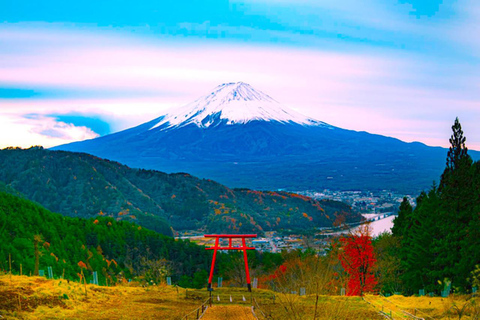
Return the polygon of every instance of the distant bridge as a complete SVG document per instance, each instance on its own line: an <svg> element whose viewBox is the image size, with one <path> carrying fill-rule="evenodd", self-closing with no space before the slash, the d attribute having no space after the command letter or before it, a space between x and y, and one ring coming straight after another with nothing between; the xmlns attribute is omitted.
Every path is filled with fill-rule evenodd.
<svg viewBox="0 0 480 320"><path fill-rule="evenodd" d="M341 234L355 227L372 222L377 221L396 215L396 213L392 212L385 212L387 213L378 214L377 216L357 222L345 224L341 226L335 227L333 227L329 230L333 231L331 232L323 234L327 236L330 235ZM347 229L344 228L347 227Z"/></svg>

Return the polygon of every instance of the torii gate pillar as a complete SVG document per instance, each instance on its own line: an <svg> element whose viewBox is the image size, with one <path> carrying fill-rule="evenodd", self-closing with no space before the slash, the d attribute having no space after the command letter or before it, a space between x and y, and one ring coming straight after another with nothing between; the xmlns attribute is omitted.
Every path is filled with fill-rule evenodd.
<svg viewBox="0 0 480 320"><path fill-rule="evenodd" d="M234 235L224 234L218 235L204 235L205 238L215 238L215 245L212 247L206 248L206 250L214 250L208 283L208 290L211 291L212 289L212 282L215 264L216 258L217 250L241 250L243 251L248 291L251 292L251 283L248 265L247 253L246 250L255 250L255 248L246 246L246 238L255 238L258 236L255 234L238 234ZM228 247L219 247L219 238L229 238L229 243ZM232 239L236 239L234 238L238 238L242 239L242 247L232 247Z"/></svg>

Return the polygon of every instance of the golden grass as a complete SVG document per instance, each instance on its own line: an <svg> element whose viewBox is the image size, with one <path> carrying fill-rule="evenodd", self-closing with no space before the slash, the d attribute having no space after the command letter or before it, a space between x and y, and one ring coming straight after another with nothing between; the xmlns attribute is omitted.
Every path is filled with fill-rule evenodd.
<svg viewBox="0 0 480 320"><path fill-rule="evenodd" d="M397 318L401 318L402 310L422 318L429 319L480 319L480 307L478 298L466 295L451 295L447 298L422 296L423 297L406 297L399 295L394 295L387 298L371 295L365 297L367 301L370 301L374 306L388 314L392 312L394 316L397 315Z"/></svg>
<svg viewBox="0 0 480 320"><path fill-rule="evenodd" d="M0 276L0 315L6 319L159 319L179 319L189 312L198 307L199 303L195 300L185 299L185 290L180 288L176 289L168 286L136 287L121 286L111 287L102 287L94 285L87 285L87 295L85 295L85 286L78 283L61 280L50 280L40 277L12 276L11 281L9 276Z"/></svg>
<svg viewBox="0 0 480 320"><path fill-rule="evenodd" d="M316 314L316 319L384 319L375 308L368 304L359 297L331 296L321 295L318 299ZM286 294L278 294L274 304L269 304L261 306L266 315L278 320L289 319L313 319L315 314L316 295L301 296Z"/></svg>
<svg viewBox="0 0 480 320"><path fill-rule="evenodd" d="M248 320L255 320L250 307L235 305L225 306L227 305L217 305L210 308L208 308L205 314L202 318L202 320L223 320L227 319Z"/></svg>
<svg viewBox="0 0 480 320"><path fill-rule="evenodd" d="M84 284L63 280L48 280L42 277L36 277L0 275L0 319L180 319L200 306L211 295L206 289L198 290L188 290L163 285L144 288L137 286L125 286L105 287L87 284L87 296ZM406 311L426 319L471 319L480 318L480 308L477 304L477 299L470 296L452 296L448 298L432 297L412 297L394 296L387 298L372 295L364 297L369 304L359 297L319 296L317 310L317 319L382 319L378 312L383 309L388 314L391 310L395 319L402 319L402 311ZM237 319L244 320L251 319L251 302L253 297L260 307L255 311L259 319L263 319L261 311L273 319L314 319L316 295L301 296L275 293L268 290L255 289L252 295L244 288L217 288L212 293L213 307L209 309L203 319Z"/></svg>

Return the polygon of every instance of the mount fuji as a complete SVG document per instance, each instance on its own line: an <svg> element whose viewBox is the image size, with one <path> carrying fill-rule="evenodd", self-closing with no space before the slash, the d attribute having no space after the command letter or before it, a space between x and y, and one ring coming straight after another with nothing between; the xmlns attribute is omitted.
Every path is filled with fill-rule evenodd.
<svg viewBox="0 0 480 320"><path fill-rule="evenodd" d="M209 94L181 108L173 109L162 116L133 128L94 139L59 146L52 149L88 153L139 168L152 169L168 172L186 172L204 178L212 179L231 187L245 187L257 189L318 190L325 188L337 190L381 190L385 189L406 192L415 192L429 187L440 175L444 167L447 150L439 147L429 147L420 143L406 143L394 138L342 129L308 117L285 107L269 96L242 82L221 84Z"/></svg>

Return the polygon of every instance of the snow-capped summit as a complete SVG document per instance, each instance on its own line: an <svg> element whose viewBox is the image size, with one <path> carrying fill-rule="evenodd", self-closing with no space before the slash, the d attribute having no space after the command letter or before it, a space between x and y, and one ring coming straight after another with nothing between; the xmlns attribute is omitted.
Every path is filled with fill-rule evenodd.
<svg viewBox="0 0 480 320"><path fill-rule="evenodd" d="M230 125L235 124L243 124L254 120L265 121L276 121L282 123L295 123L303 125L326 125L325 123L307 117L293 110L287 108L263 92L256 90L248 84L241 82L234 83L226 83L217 87L208 95L200 98L185 106L177 109L172 109L165 115L157 118L158 122L150 129L159 128L166 130L172 128L176 128L185 126L189 124L194 124L202 128L206 128L222 124Z"/></svg>

